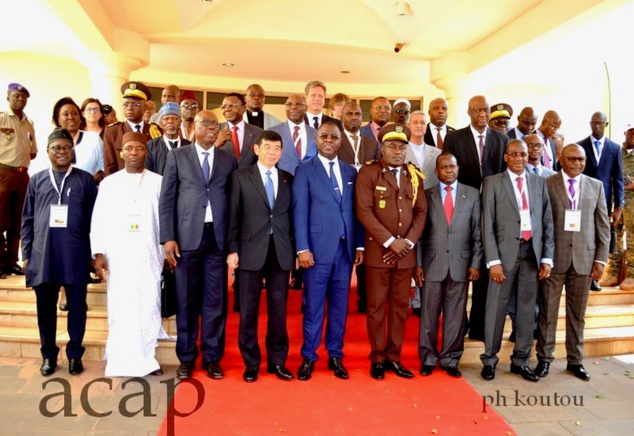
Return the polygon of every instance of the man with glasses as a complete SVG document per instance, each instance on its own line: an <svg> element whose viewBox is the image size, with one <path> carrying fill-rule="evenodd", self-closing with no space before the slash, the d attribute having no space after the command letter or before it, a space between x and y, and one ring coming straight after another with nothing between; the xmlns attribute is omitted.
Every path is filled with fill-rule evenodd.
<svg viewBox="0 0 634 436"><path fill-rule="evenodd" d="M194 120L196 115L201 109L200 103L194 91L185 91L181 96L179 101L182 117L181 132L181 137L190 141L193 142L195 138Z"/></svg>
<svg viewBox="0 0 634 436"><path fill-rule="evenodd" d="M517 118L518 123L516 127L508 131L507 134L511 139L525 139L525 136L530 134L534 132L538 118L534 111L532 107L524 107L520 113Z"/></svg>
<svg viewBox="0 0 634 436"><path fill-rule="evenodd" d="M549 278L554 256L552 212L545 179L525 171L528 160L528 148L522 140L515 139L508 142L504 156L508 167L507 171L485 178L482 193L482 239L486 266L489 270L489 283L486 302L484 338L485 349L480 357L484 366L480 376L486 380L493 380L499 359L497 355L500 350L509 300L513 293L517 303L515 319L516 342L511 359L511 373L521 375L525 380L536 382L540 379L533 373L528 364L530 358L534 333L535 314L534 310L538 289L538 280Z"/></svg>
<svg viewBox="0 0 634 436"><path fill-rule="evenodd" d="M318 130L316 140L318 155L298 167L294 178L292 199L296 249L300 266L304 269L304 292L303 341L301 352L303 360L298 371L298 379L305 381L311 378L318 356L316 352L321 342L326 306L328 315L326 326L325 347L328 353L328 367L337 378L348 380L349 374L342 361L352 267L363 262L362 234L354 212L355 181L357 174L355 168L338 159L337 153L341 145L342 132L333 121L325 121Z"/></svg>
<svg viewBox="0 0 634 436"><path fill-rule="evenodd" d="M285 106L287 121L270 128L282 136L283 146L283 152L277 167L294 175L297 167L300 163L317 155L317 148L315 144L316 129L309 126L304 117L306 112L306 100L304 96L300 94L292 94L287 98Z"/></svg>
<svg viewBox="0 0 634 436"><path fill-rule="evenodd" d="M371 119L370 123L360 128L360 134L367 137L378 141L378 134L382 127L386 125L390 118L392 108L389 100L384 97L377 97L373 99L370 111L370 115Z"/></svg>
<svg viewBox="0 0 634 436"><path fill-rule="evenodd" d="M262 131L259 127L246 123L243 119L243 115L246 109L246 103L243 94L235 93L230 93L225 96L220 107L226 121L220 125L220 130L215 145L225 152L235 157L238 163L238 168L245 168L252 167L257 161L257 156L254 152L253 148L256 143L258 138Z"/></svg>
<svg viewBox="0 0 634 436"><path fill-rule="evenodd" d="M148 87L141 82L136 82L133 81L124 83L121 87L121 91L123 95L123 102L122 106L126 120L123 122L116 122L108 126L105 131L103 143L104 151L104 170L107 177L124 168L125 164L121 156L123 135L128 132L134 132L143 133L148 139L148 140L162 136L162 132L158 125L146 123L143 119L147 101L151 99L151 93Z"/></svg>
<svg viewBox="0 0 634 436"><path fill-rule="evenodd" d="M393 123L408 125L409 117L411 109L411 104L409 100L402 98L398 98L394 103L391 114L391 119Z"/></svg>
<svg viewBox="0 0 634 436"><path fill-rule="evenodd" d="M511 106L505 103L501 103L491 107L488 125L490 128L498 131L504 134L507 134L510 121L513 111Z"/></svg>
<svg viewBox="0 0 634 436"><path fill-rule="evenodd" d="M263 111L263 107L265 103L266 98L264 89L258 84L252 84L247 88L245 97L246 103L246 110L243 115L243 119L247 123L260 128L266 130L280 123L279 119L269 113Z"/></svg>
<svg viewBox="0 0 634 436"><path fill-rule="evenodd" d="M448 113L448 104L446 100L442 98L437 98L430 101L428 110L430 121L427 131L425 133L425 143L429 145L433 145L440 149L444 149L444 141L447 133L455 130L454 128L446 124Z"/></svg>
<svg viewBox="0 0 634 436"><path fill-rule="evenodd" d="M199 337L199 316L202 322L200 333L203 368L211 379L223 379L223 373L219 363L224 354L227 295L225 286L227 270L224 260L230 179L237 165L234 157L217 149L214 145L218 135L218 121L214 113L208 110L197 112L195 119L195 143L175 149L168 154L163 176L159 206L160 240L164 247L166 259L175 269L177 300L177 334L176 354L181 363L177 371L177 377L183 379L191 377L199 351L197 345Z"/></svg>
<svg viewBox="0 0 634 436"><path fill-rule="evenodd" d="M541 161L544 151L544 143L541 137L536 134L529 134L523 137L528 149L528 162L526 166L526 171L546 178L556 173L556 172L543 166Z"/></svg>
<svg viewBox="0 0 634 436"><path fill-rule="evenodd" d="M380 129L379 138L382 142L382 160L365 164L359 172L356 188L356 214L364 229L364 254L367 278L367 330L371 348L370 359L370 376L377 380L383 380L385 371L390 370L401 378L413 378L414 374L402 364L401 357L405 323L408 315L411 281L417 261L414 248L425 226L427 206L424 190L422 173L412 164L405 164L405 155L411 134L406 125L389 124Z"/></svg>
<svg viewBox="0 0 634 436"><path fill-rule="evenodd" d="M591 378L583 366L583 354L585 315L589 294L590 281L600 279L607 261L610 237L605 195L601 182L583 174L587 158L582 147L576 144L569 144L564 147L561 153L562 170L547 179L546 183L551 203L554 222L554 266L549 277L540 285L539 296L538 333L536 350L538 364L534 372L541 377L548 376L550 364L554 359L554 355L561 296L564 285L566 289L566 336L565 340L567 365L566 369L579 379L587 381Z"/></svg>
<svg viewBox="0 0 634 436"><path fill-rule="evenodd" d="M68 371L72 375L80 374L83 370L82 359L85 349L82 345L86 326L86 299L91 255L90 240L90 226L93 208L97 193L97 188L92 175L71 165L73 153L73 138L67 130L58 128L49 135L47 149L51 167L34 175L29 183L22 219L22 250L26 273L26 286L35 288L37 312L43 362L40 371L44 377L53 374L57 366L57 359L60 349L56 344L57 304L60 287L65 287L68 308L67 329L70 340L66 346L66 354L69 361Z"/></svg>
<svg viewBox="0 0 634 436"><path fill-rule="evenodd" d="M553 110L550 110L545 113L540 126L535 133L537 133L542 139L545 145L542 161L544 166L549 169L556 170L557 168L557 160L556 145L554 139L555 135L561 126L562 121L557 112Z"/></svg>

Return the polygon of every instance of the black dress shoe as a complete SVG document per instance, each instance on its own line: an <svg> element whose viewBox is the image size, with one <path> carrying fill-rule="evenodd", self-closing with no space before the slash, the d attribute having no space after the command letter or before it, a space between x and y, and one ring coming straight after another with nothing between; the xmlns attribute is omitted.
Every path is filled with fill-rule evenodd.
<svg viewBox="0 0 634 436"><path fill-rule="evenodd" d="M7 277L5 272L4 271L0 271L0 279L6 279Z"/></svg>
<svg viewBox="0 0 634 436"><path fill-rule="evenodd" d="M213 362L209 362L206 369L208 377L215 380L219 380L224 378L224 375L220 366L218 362L212 361Z"/></svg>
<svg viewBox="0 0 634 436"><path fill-rule="evenodd" d="M377 380L382 380L384 379L384 375L385 369L383 363L372 363L371 366L370 373L371 377Z"/></svg>
<svg viewBox="0 0 634 436"><path fill-rule="evenodd" d="M428 376L432 374L435 368L435 365L422 365L420 372L422 376Z"/></svg>
<svg viewBox="0 0 634 436"><path fill-rule="evenodd" d="M78 375L82 373L84 369L81 359L69 359L69 367L68 367L70 375Z"/></svg>
<svg viewBox="0 0 634 436"><path fill-rule="evenodd" d="M519 366L511 363L510 368L511 373L521 375L523 379L533 382L539 382L539 376L532 371L529 366Z"/></svg>
<svg viewBox="0 0 634 436"><path fill-rule="evenodd" d="M601 291L602 289L599 285L597 281L596 280L592 280L590 288L591 291Z"/></svg>
<svg viewBox="0 0 634 436"><path fill-rule="evenodd" d="M60 303L58 306L59 310L65 312L69 311L68 310L68 308L67 304Z"/></svg>
<svg viewBox="0 0 634 436"><path fill-rule="evenodd" d="M362 314L367 313L367 304L365 301L359 300L357 303L357 309L358 313Z"/></svg>
<svg viewBox="0 0 634 436"><path fill-rule="evenodd" d="M495 367L490 365L485 365L482 370L481 373L481 377L486 380L489 381L494 379L495 377Z"/></svg>
<svg viewBox="0 0 634 436"><path fill-rule="evenodd" d="M301 290L302 288L303 281L295 278L291 279L291 280L289 285L290 289L297 290Z"/></svg>
<svg viewBox="0 0 634 436"><path fill-rule="evenodd" d="M567 371L572 372L574 376L584 381L588 381L590 380L590 376L586 371L583 366L584 365L576 365L568 364L566 368Z"/></svg>
<svg viewBox="0 0 634 436"><path fill-rule="evenodd" d="M194 363L192 362L182 362L177 370L177 378L180 379L186 379L191 378L194 367Z"/></svg>
<svg viewBox="0 0 634 436"><path fill-rule="evenodd" d="M412 314L417 317L420 318L421 316L421 308L419 307L417 308L413 308L412 310Z"/></svg>
<svg viewBox="0 0 634 436"><path fill-rule="evenodd" d="M52 375L55 371L57 364L55 359L44 359L40 369L40 371L43 376L47 376Z"/></svg>
<svg viewBox="0 0 634 436"><path fill-rule="evenodd" d="M398 361L392 362L386 361L385 365L385 369L391 370L398 376L404 378L413 378L414 374L402 365L402 363Z"/></svg>
<svg viewBox="0 0 634 436"><path fill-rule="evenodd" d="M535 374L540 377L544 377L548 376L550 363L545 361L539 361L534 371Z"/></svg>
<svg viewBox="0 0 634 436"><path fill-rule="evenodd" d="M439 369L444 370L448 373L447 374L453 377L458 378L462 377L462 373L458 370L457 366L445 366L441 365Z"/></svg>
<svg viewBox="0 0 634 436"><path fill-rule="evenodd" d="M9 267L5 269L5 273L8 275L12 275L10 274L17 275L25 275L24 271L23 270L19 265L15 264L15 265Z"/></svg>
<svg viewBox="0 0 634 436"><path fill-rule="evenodd" d="M271 374L275 374L278 379L285 381L291 381L294 377L292 373L283 365L279 365L269 364L267 367L267 372Z"/></svg>
<svg viewBox="0 0 634 436"><path fill-rule="evenodd" d="M302 381L306 381L310 379L314 370L314 361L309 360L305 358L302 362L298 371L298 379Z"/></svg>
<svg viewBox="0 0 634 436"><path fill-rule="evenodd" d="M247 366L243 374L243 380L248 383L252 383L258 380L259 372L259 367L257 366Z"/></svg>
<svg viewBox="0 0 634 436"><path fill-rule="evenodd" d="M349 374L342 362L342 359L338 358L329 358L328 363L328 369L333 371L335 376L340 379L347 380L349 379Z"/></svg>

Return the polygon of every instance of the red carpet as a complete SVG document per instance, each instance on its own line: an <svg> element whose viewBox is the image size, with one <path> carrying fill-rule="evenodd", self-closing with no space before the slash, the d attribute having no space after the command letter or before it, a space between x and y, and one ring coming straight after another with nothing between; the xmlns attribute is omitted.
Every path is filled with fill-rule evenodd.
<svg viewBox="0 0 634 436"><path fill-rule="evenodd" d="M320 357L311 380L284 382L267 373L265 364L261 367L259 380L251 385L242 381L243 364L237 345L238 314L230 313L227 324L227 351L221 363L226 378L219 381L209 380L199 366L193 377L203 385L205 397L199 409L189 415L196 407L197 397L196 388L183 382L177 389L172 407L186 417L174 416L172 421L166 415L159 435L297 434L340 434L369 435L382 433L401 434L427 434L454 435L463 434L502 435L515 433L491 407L487 413L482 413L482 399L465 380L452 378L437 369L431 377L419 376L420 362L417 356L418 319L413 317L408 321L403 358L403 364L417 374L413 380L400 379L389 371L383 381L373 380L369 374L368 346L364 316L356 313L356 288L351 290L350 307L344 351L346 356L344 362L350 373L350 381L337 380L327 368L327 355L322 346L318 351ZM290 291L288 325L291 342L287 366L294 374L302 361L299 352L301 345L301 292ZM260 319L260 344L264 353L265 317L263 313Z"/></svg>

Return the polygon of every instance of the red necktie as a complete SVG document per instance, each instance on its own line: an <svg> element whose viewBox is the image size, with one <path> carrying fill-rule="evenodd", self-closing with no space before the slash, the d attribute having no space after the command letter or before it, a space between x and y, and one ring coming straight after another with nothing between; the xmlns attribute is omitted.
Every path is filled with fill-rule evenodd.
<svg viewBox="0 0 634 436"><path fill-rule="evenodd" d="M293 141L295 143L295 147L297 154L298 158L301 160L302 156L301 155L301 139L299 136L299 126L294 126Z"/></svg>
<svg viewBox="0 0 634 436"><path fill-rule="evenodd" d="M436 128L437 132L436 144L438 148L442 150L444 145L442 137L440 132L441 130L440 128Z"/></svg>
<svg viewBox="0 0 634 436"><path fill-rule="evenodd" d="M516 179L518 187L519 192L520 191L522 202L522 210L528 210L528 204L525 191L523 189L523 180L521 177L517 177ZM528 241L532 236L532 231L530 230L525 230L521 231L521 237L526 241Z"/></svg>
<svg viewBox="0 0 634 436"><path fill-rule="evenodd" d="M238 159L240 155L240 145L238 136L237 132L238 128L237 126L233 126L231 139L234 147L234 151L236 159Z"/></svg>
<svg viewBox="0 0 634 436"><path fill-rule="evenodd" d="M453 187L449 186L445 186L446 194L444 204L444 208L446 216L448 228L451 224L454 208L452 192Z"/></svg>

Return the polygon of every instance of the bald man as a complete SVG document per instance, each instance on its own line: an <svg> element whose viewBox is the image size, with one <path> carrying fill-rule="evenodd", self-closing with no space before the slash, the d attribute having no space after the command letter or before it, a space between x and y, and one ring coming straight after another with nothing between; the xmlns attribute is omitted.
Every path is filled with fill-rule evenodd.
<svg viewBox="0 0 634 436"><path fill-rule="evenodd" d="M426 144L435 146L440 149L443 149L445 137L446 137L447 133L456 130L452 127L447 125L446 123L448 115L448 104L446 100L442 98L436 98L431 101L429 105L428 112L430 119L424 138Z"/></svg>

